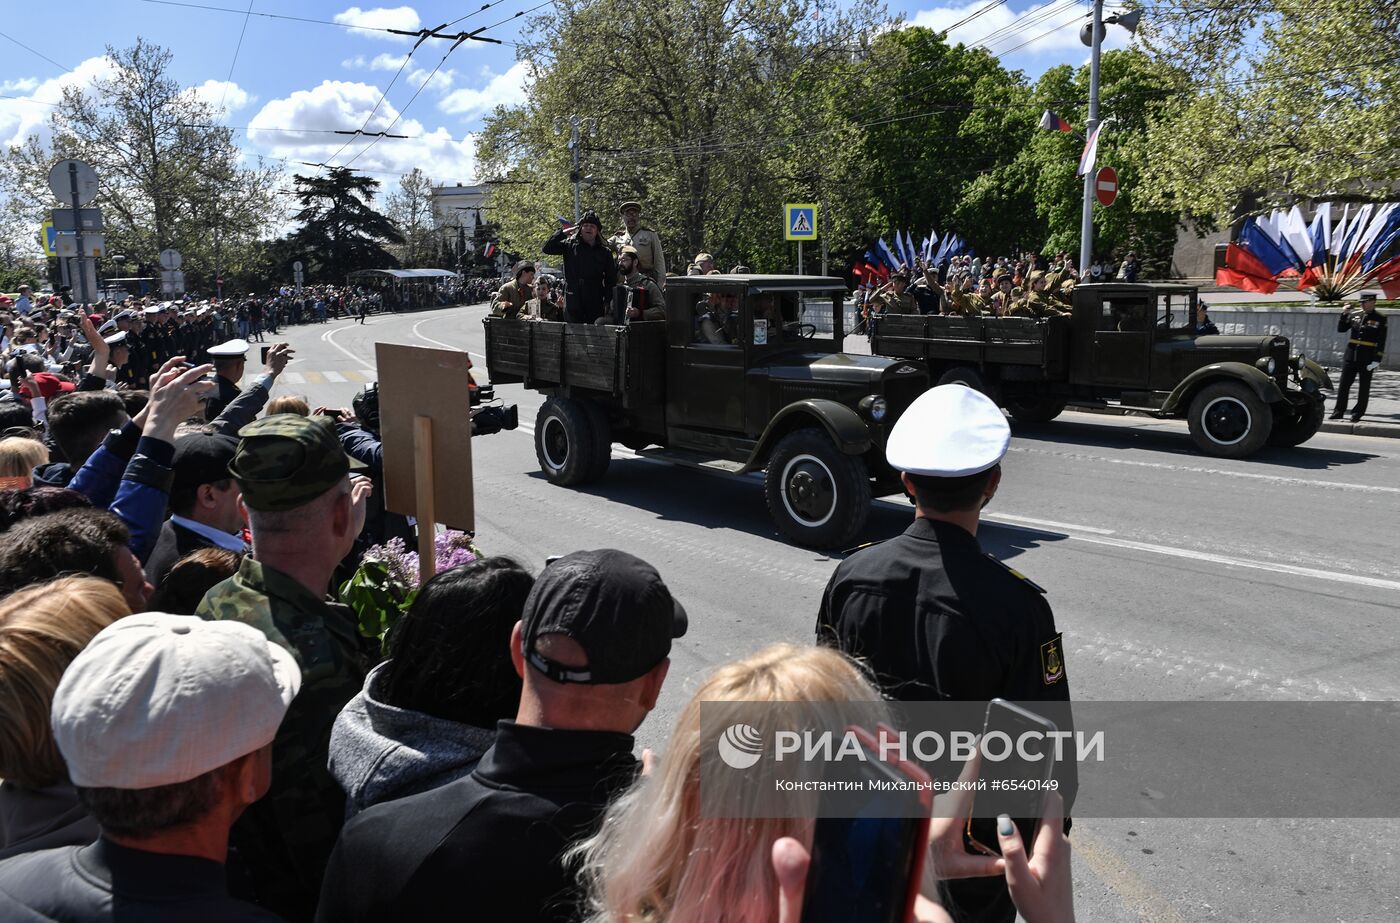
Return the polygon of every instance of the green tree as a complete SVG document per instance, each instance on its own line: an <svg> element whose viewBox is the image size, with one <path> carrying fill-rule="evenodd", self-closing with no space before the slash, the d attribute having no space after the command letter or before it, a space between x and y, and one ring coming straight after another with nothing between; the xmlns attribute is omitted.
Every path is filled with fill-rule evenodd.
<svg viewBox="0 0 1400 923"><path fill-rule="evenodd" d="M1400 75L1400 5L1347 0L1202 0L1188 4L1171 3L1151 9L1146 39L1159 58L1179 64L1193 78L1185 88L1171 88L1167 105L1151 119L1146 139L1153 152L1153 171L1145 177L1144 193L1160 206L1176 206L1228 222L1246 212L1313 199L1382 201L1393 198L1400 179Z"/></svg>
<svg viewBox="0 0 1400 923"><path fill-rule="evenodd" d="M380 182L367 176L355 174L346 167L332 167L325 176L294 176L295 196L302 206L293 219L301 225L287 237L287 247L306 263L309 277L328 282L343 282L349 272L364 269L397 268L401 263L385 246L405 244L405 238L389 219L371 206Z"/></svg>
<svg viewBox="0 0 1400 923"><path fill-rule="evenodd" d="M499 108L488 119L477 150L485 174L525 182L498 186L493 193L493 217L502 227L503 245L531 256L557 226L555 216L573 213L566 119L575 114L593 119L583 145L583 173L594 177L584 196L610 224L621 201L634 198L645 204L645 221L661 235L671 264L681 267L699 250L709 250L722 263L777 269L791 266L790 251L781 239L781 202L843 198L858 179L857 154L843 114L831 103L829 87L858 71L857 40L885 18L878 3L838 10L811 0L643 0L623 5L566 0L532 23L532 39L518 54L533 67L527 102L520 107Z"/></svg>
<svg viewBox="0 0 1400 923"><path fill-rule="evenodd" d="M256 242L279 217L275 199L276 168L258 161L246 166L229 128L215 125L215 110L170 76L171 52L139 38L133 47L106 50L114 71L85 90L69 86L51 115L52 142L46 145L34 136L0 160L0 190L8 200L9 219L19 227L36 227L54 202L45 182L50 165L60 158L75 157L93 165L102 183L95 205L103 209L108 253L123 253L131 263L154 263L161 249L174 248L182 252L187 285L212 288L217 247L220 267L236 270L252 258Z"/></svg>
<svg viewBox="0 0 1400 923"><path fill-rule="evenodd" d="M402 263L411 267L424 267L434 259L438 246L433 210L433 182L421 169L416 167L400 178L398 190L385 198L385 213L405 240L397 253Z"/></svg>

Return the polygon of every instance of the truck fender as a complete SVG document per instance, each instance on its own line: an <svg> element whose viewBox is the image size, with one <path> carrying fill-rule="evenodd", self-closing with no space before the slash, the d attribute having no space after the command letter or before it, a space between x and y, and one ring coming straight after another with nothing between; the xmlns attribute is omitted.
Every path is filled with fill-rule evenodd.
<svg viewBox="0 0 1400 923"><path fill-rule="evenodd" d="M1208 365L1194 371L1179 383L1169 395L1162 406L1162 410L1170 412L1183 405L1187 405L1198 390L1212 380L1229 379L1240 381L1252 388L1261 400L1269 404L1284 400L1284 396L1274 379L1257 367L1241 362L1222 362Z"/></svg>
<svg viewBox="0 0 1400 923"><path fill-rule="evenodd" d="M818 398L808 398L789 404L776 414L765 429L743 470L747 472L762 469L777 442L789 433L799 428L816 426L824 429L839 449L847 455L861 455L870 449L872 442L867 424L855 410L835 401Z"/></svg>
<svg viewBox="0 0 1400 923"><path fill-rule="evenodd" d="M1310 359L1305 358L1299 371L1300 380L1310 380L1316 383L1321 390L1333 390L1334 386L1327 371L1319 364Z"/></svg>

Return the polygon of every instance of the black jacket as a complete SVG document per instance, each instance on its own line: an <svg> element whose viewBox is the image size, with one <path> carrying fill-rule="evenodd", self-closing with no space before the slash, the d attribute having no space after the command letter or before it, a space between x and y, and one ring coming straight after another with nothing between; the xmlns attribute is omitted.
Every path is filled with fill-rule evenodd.
<svg viewBox="0 0 1400 923"><path fill-rule="evenodd" d="M570 237L566 231L560 230L542 245L542 251L546 254L562 256L567 289L566 306L566 321L578 323L591 323L602 316L606 307L611 301L611 292L617 268L612 253L604 243L600 235L594 245L589 246L577 235Z"/></svg>
<svg viewBox="0 0 1400 923"><path fill-rule="evenodd" d="M1360 365L1366 365L1383 358L1386 336L1386 317L1378 311L1366 312L1360 310L1342 314L1338 322L1338 331L1350 333L1344 361Z"/></svg>
<svg viewBox="0 0 1400 923"><path fill-rule="evenodd" d="M213 543L204 537L167 519L162 526L154 548L144 565L145 575L154 588L159 589L173 566L178 560L188 554L203 548L213 547Z"/></svg>
<svg viewBox="0 0 1400 923"><path fill-rule="evenodd" d="M593 832L612 796L634 780L638 764L632 755L633 737L619 733L548 729L501 721L495 743L470 775L440 788L369 808L347 823L328 866L316 919L325 923L389 920L488 920L498 923L577 920L580 895L575 876L563 868L560 854L576 840Z"/></svg>
<svg viewBox="0 0 1400 923"><path fill-rule="evenodd" d="M0 919L10 923L29 921L82 921L86 923L137 921L144 923L267 923L281 918L253 905L229 897L223 865L203 858L152 853L120 846L101 838L94 843L79 847L64 847L21 855L0 863Z"/></svg>

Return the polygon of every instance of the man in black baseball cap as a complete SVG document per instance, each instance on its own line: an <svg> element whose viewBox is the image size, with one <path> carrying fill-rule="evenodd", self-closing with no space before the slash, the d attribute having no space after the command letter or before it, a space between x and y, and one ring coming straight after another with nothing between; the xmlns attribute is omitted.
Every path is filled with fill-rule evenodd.
<svg viewBox="0 0 1400 923"><path fill-rule="evenodd" d="M432 919L469 897L473 918L485 920L572 920L580 917L580 885L561 857L574 841L594 831L609 801L636 777L633 733L655 705L667 672L672 641L686 632L688 618L653 567L623 551L601 550L572 553L550 563L537 580L511 638L511 656L524 684L516 720L498 723L495 742L471 774L437 789L371 807L347 823L327 870L317 920L343 923L384 919ZM489 883L464 895L464 880Z"/></svg>

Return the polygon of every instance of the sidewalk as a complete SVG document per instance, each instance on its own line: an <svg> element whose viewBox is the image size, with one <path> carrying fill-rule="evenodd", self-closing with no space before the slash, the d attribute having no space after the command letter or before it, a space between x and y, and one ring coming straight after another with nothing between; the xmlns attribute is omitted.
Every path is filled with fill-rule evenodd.
<svg viewBox="0 0 1400 923"><path fill-rule="evenodd" d="M1367 413L1357 425L1350 422L1350 413L1341 421L1325 420L1321 428L1323 432L1394 438L1400 438L1400 371L1380 369L1373 375ZM863 335L847 335L844 348L848 353L870 355L869 342ZM1341 369L1339 365L1326 368L1335 386L1340 382ZM1335 404L1335 392L1325 392L1327 412L1329 416ZM1358 385L1353 383L1351 402L1354 407ZM1120 411L1104 411L1115 414Z"/></svg>

